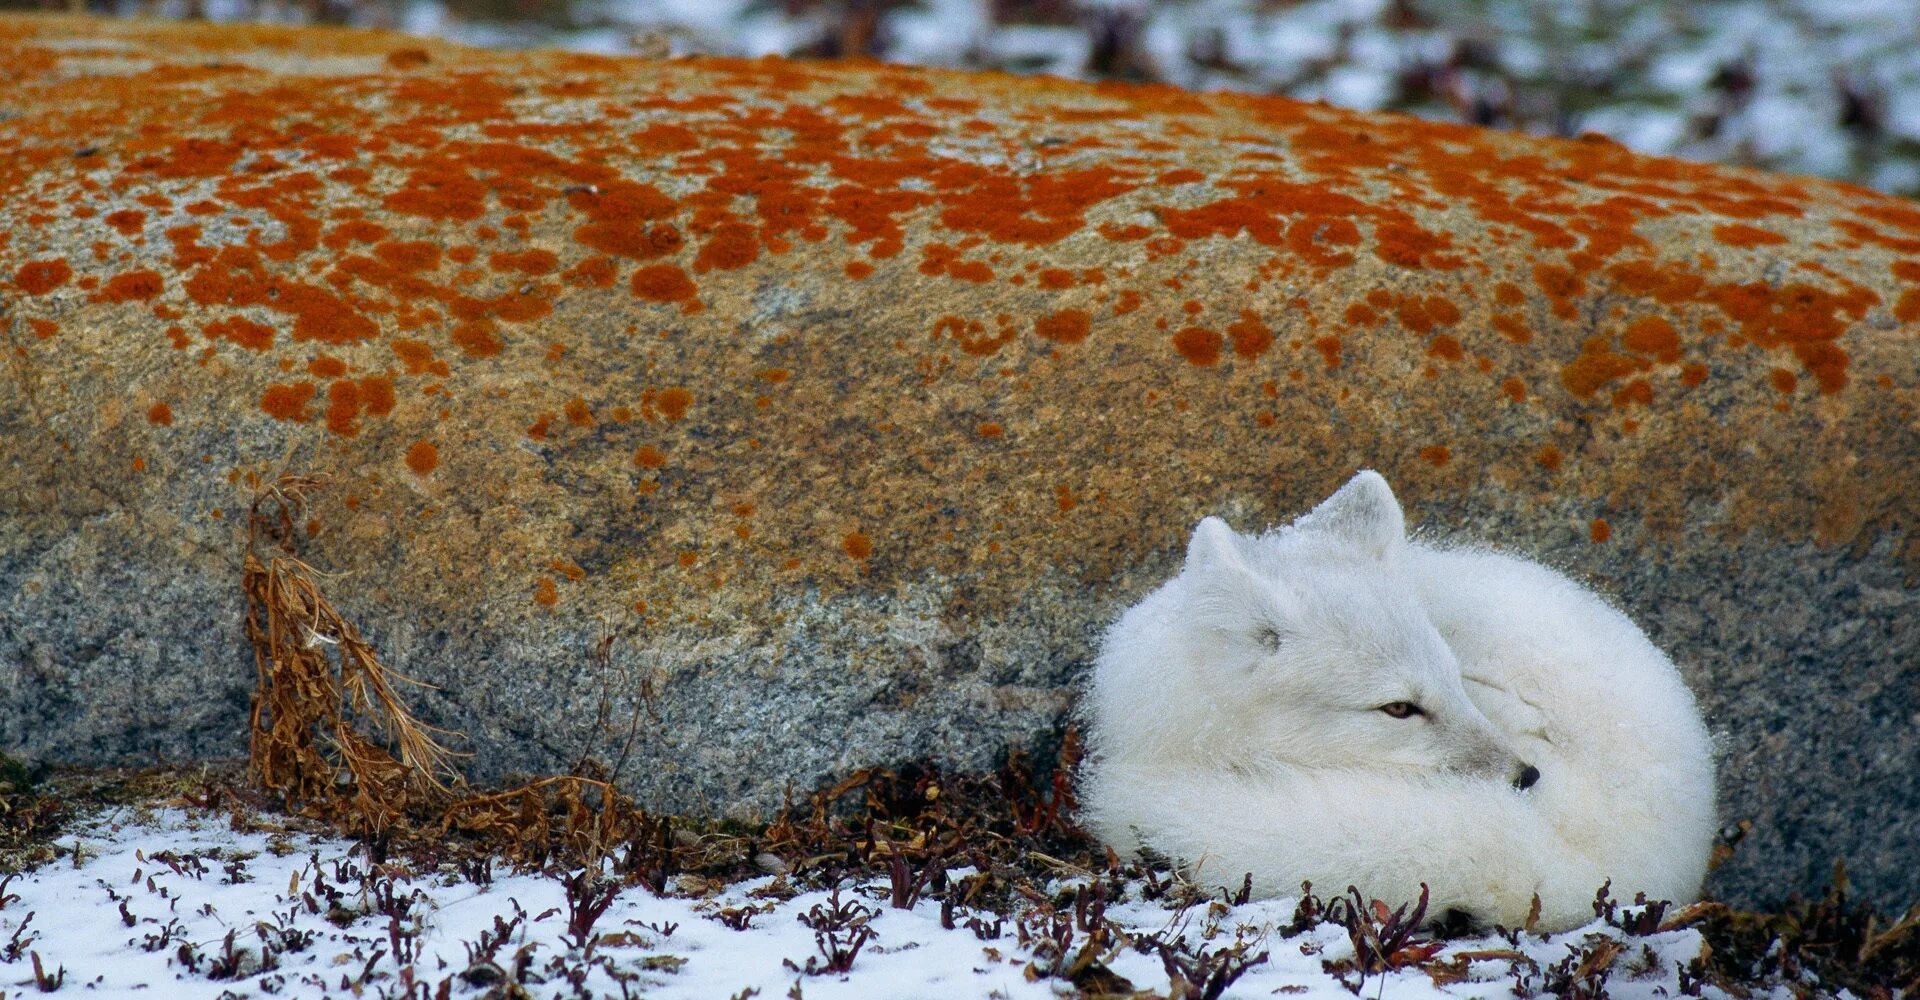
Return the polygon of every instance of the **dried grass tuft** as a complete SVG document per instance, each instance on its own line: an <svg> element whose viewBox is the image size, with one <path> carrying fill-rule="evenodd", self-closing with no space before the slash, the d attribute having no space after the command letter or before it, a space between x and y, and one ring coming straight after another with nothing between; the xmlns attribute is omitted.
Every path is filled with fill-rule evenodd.
<svg viewBox="0 0 1920 1000"><path fill-rule="evenodd" d="M359 834L384 834L413 814L447 797L454 755L441 741L453 733L418 720L399 693L398 686L428 687L383 665L374 649L328 600L319 583L322 574L294 554L294 540L308 494L324 485L312 477L282 476L255 492L250 511L248 548L243 569L248 634L255 653L257 679L250 719L249 769L256 782L307 814L337 822ZM261 548L270 543L282 551L262 556Z"/></svg>
<svg viewBox="0 0 1920 1000"><path fill-rule="evenodd" d="M329 600L323 588L324 574L298 557L309 495L326 486L315 476L283 475L257 486L250 506L248 543L243 568L248 633L255 655L257 678L250 723L249 773L256 785L282 798L289 808L358 836L376 838L383 844L461 833L483 848L522 863L543 864L554 857L577 863L604 859L619 844L652 843L665 828L616 788L605 769L584 752L571 774L545 777L502 791L475 793L467 788L445 743L461 735L421 721L401 694L406 688L432 688L383 664L375 650ZM611 676L611 637L596 646L597 665ZM621 752L623 760L638 732L637 715Z"/></svg>

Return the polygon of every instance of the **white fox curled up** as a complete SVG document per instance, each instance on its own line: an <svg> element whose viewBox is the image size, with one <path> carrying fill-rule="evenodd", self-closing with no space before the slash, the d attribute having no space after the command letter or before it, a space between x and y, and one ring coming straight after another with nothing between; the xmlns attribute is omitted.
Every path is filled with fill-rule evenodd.
<svg viewBox="0 0 1920 1000"><path fill-rule="evenodd" d="M1292 895L1307 881L1326 896L1352 885L1395 906L1430 887L1429 912L1520 927L1539 896L1539 930L1562 930L1590 922L1595 891L1609 880L1614 897L1693 901L1703 882L1715 826L1711 744L1695 703L1672 663L1628 618L1591 591L1539 563L1483 549L1435 546L1408 540L1399 504L1381 475L1363 470L1321 505L1284 529L1249 537L1210 517L1194 530L1181 573L1122 615L1106 634L1082 710L1089 752L1082 774L1083 818L1096 835L1126 854L1146 848L1177 861L1204 884L1238 885L1247 872L1262 895Z"/></svg>

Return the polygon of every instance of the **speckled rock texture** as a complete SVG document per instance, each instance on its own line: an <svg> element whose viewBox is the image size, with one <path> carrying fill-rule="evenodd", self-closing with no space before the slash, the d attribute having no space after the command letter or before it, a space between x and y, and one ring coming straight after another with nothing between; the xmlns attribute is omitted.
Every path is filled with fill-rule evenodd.
<svg viewBox="0 0 1920 1000"><path fill-rule="evenodd" d="M439 687L417 699L427 719L464 731L476 779L623 758L622 779L652 807L742 814L853 766L929 758L971 768L1056 737L1103 624L1173 570L1190 525L1211 512L1251 529L1287 519L1365 465L1383 470L1426 531L1488 540L1570 570L1618 598L1680 662L1720 740L1725 816L1754 826L1713 887L1744 902L1815 888L1843 856L1861 893L1895 902L1920 895L1920 534L1920 206L1833 184L1639 157L1605 141L1552 142L1274 100L878 66L486 54L392 35L3 17L0 33L0 747L33 759L131 763L240 755L253 664L243 636L240 567L251 488L283 471L324 476L300 543L337 602L398 668Z"/></svg>

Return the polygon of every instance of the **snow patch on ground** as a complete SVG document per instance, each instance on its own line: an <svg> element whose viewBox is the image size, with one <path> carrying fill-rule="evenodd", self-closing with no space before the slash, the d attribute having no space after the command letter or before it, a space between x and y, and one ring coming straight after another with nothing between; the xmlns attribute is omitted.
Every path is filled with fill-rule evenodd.
<svg viewBox="0 0 1920 1000"><path fill-rule="evenodd" d="M943 926L941 902L928 898L909 909L892 909L886 883L845 884L833 892L800 891L775 875L717 887L682 878L665 897L636 886L619 889L586 933L570 933L567 874L495 872L474 883L475 870L412 871L400 862L375 866L353 841L295 832L235 832L225 816L169 808L117 810L76 825L57 842L61 858L0 885L0 999L38 995L34 976L84 996L133 998L477 996L516 979L535 996L763 997L852 998L978 997L1037 998L1074 994L1071 983L1044 975L1053 962L1043 947L1021 944L1020 918L958 908L952 929ZM1209 902L1173 909L1130 889L1105 912L1122 937L1180 942L1190 955L1218 955L1240 944L1251 964L1225 997L1352 997L1325 965L1355 956L1347 931L1328 922L1287 937L1295 901ZM1620 1000L1680 995L1680 971L1701 949L1699 933L1689 928L1636 938L1598 922L1570 934L1449 940L1427 964L1452 963L1467 973L1455 983L1413 967L1366 978L1359 991L1368 997L1503 997L1544 988L1543 971L1608 938L1623 945L1605 989ZM1104 959L1137 989L1168 991L1170 966L1158 952L1117 945ZM806 974L837 947L844 952L863 926L871 932L845 973ZM825 936L809 926L837 905L845 918ZM1049 888L1071 891L1071 879Z"/></svg>

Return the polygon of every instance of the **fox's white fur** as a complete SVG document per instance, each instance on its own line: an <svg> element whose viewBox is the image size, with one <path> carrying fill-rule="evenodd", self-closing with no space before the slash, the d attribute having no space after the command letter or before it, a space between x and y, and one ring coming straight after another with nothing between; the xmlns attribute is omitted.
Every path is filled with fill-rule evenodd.
<svg viewBox="0 0 1920 1000"><path fill-rule="evenodd" d="M1195 529L1181 573L1124 614L1106 634L1083 711L1089 752L1082 780L1083 817L1097 835L1126 853L1144 846L1183 863L1200 881L1235 886L1248 871L1262 895L1293 894L1305 880L1329 896L1351 885L1387 901L1412 900L1427 883L1430 915L1460 911L1478 921L1520 926L1538 894L1542 930L1587 923L1596 889L1610 879L1615 897L1692 901L1701 887L1714 831L1711 746L1693 698L1670 661L1630 620L1587 589L1538 563L1489 551L1435 547L1407 540L1401 509L1383 478L1364 470L1294 525L1254 538L1209 517Z"/></svg>

